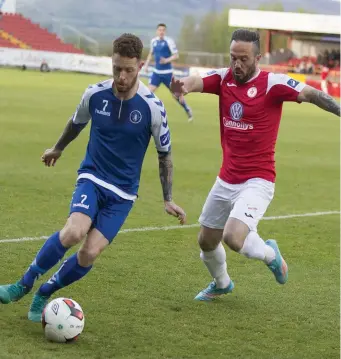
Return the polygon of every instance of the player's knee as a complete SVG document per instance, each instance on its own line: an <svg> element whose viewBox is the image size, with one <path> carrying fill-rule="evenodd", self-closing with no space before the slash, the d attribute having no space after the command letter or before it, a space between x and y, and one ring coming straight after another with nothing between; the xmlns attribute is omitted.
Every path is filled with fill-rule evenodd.
<svg viewBox="0 0 341 359"><path fill-rule="evenodd" d="M91 248L82 246L79 251L78 254L78 260L80 265L86 267L91 265L95 262L96 258L100 255L101 251L99 248L93 247Z"/></svg>
<svg viewBox="0 0 341 359"><path fill-rule="evenodd" d="M223 236L223 240L228 246L228 247L234 251L239 252L243 246L244 239L241 234L234 230L229 228L226 228L224 231Z"/></svg>
<svg viewBox="0 0 341 359"><path fill-rule="evenodd" d="M63 245L67 247L71 247L81 242L84 238L86 234L86 233L83 232L82 228L79 227L73 224L67 223L66 225L60 233L60 239Z"/></svg>
<svg viewBox="0 0 341 359"><path fill-rule="evenodd" d="M216 238L215 236L211 236L203 230L202 229L199 233L198 238L198 243L202 251L212 251L217 248L217 247L221 240L221 238Z"/></svg>

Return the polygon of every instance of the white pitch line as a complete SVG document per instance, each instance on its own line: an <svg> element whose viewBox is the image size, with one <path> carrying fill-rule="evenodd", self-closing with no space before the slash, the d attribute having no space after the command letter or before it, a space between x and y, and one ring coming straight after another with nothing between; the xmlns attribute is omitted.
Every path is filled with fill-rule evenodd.
<svg viewBox="0 0 341 359"><path fill-rule="evenodd" d="M165 231L178 229L191 228L195 228L201 226L198 224L191 224L187 225L179 225L159 227L147 227L135 228L123 229L118 233L121 234L135 232L161 231ZM328 211L326 212L318 212L298 214L292 214L288 215L276 216L265 217L261 220L277 220L297 218L306 217L322 216L329 215L340 214L340 211ZM12 243L32 241L46 240L49 237L45 236L38 237L26 237L10 239L4 239L0 240L0 244L5 243Z"/></svg>

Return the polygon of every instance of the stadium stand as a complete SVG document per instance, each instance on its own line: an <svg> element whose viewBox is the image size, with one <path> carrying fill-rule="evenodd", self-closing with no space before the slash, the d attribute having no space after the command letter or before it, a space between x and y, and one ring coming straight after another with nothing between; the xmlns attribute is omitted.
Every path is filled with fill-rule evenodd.
<svg viewBox="0 0 341 359"><path fill-rule="evenodd" d="M83 54L84 52L71 44L64 43L54 34L49 32L20 14L3 13L0 19L0 47L21 48L28 48L36 50L75 53Z"/></svg>

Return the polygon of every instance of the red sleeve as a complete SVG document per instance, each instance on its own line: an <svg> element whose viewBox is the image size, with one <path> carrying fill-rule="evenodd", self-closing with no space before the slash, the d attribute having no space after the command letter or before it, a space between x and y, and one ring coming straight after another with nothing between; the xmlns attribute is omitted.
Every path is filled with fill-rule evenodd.
<svg viewBox="0 0 341 359"><path fill-rule="evenodd" d="M303 89L306 85L284 74L279 74L269 73L267 91L267 96L276 102L283 102L285 101L298 102L298 95Z"/></svg>
<svg viewBox="0 0 341 359"><path fill-rule="evenodd" d="M202 74L203 84L203 93L207 93L219 95L220 93L220 89L222 81L227 73L227 69L218 69L209 72L203 75Z"/></svg>

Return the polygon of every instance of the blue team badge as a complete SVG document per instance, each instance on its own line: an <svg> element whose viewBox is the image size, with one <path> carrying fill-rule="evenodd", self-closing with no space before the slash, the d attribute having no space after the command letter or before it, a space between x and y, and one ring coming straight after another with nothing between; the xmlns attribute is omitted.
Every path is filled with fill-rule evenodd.
<svg viewBox="0 0 341 359"><path fill-rule="evenodd" d="M170 142L170 133L168 130L165 134L160 136L160 141L162 146L165 146L169 144Z"/></svg>
<svg viewBox="0 0 341 359"><path fill-rule="evenodd" d="M240 121L243 116L244 108L243 110L243 105L239 102L235 102L231 105L230 110L230 115L232 119L232 120L236 121Z"/></svg>
<svg viewBox="0 0 341 359"><path fill-rule="evenodd" d="M295 89L299 83L299 82L293 79L289 79L287 83L289 86Z"/></svg>
<svg viewBox="0 0 341 359"><path fill-rule="evenodd" d="M130 120L133 124L137 124L141 121L142 117L141 113L137 110L135 110L130 113Z"/></svg>

